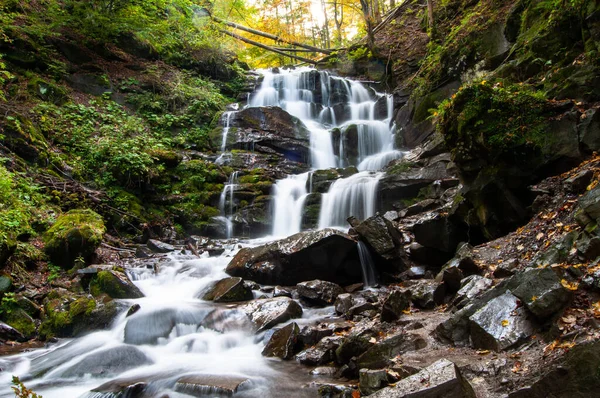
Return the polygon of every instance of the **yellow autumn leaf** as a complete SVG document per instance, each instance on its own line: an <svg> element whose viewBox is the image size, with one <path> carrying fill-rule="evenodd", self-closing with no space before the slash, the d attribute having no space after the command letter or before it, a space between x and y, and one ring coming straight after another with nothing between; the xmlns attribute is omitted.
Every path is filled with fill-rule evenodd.
<svg viewBox="0 0 600 398"><path fill-rule="evenodd" d="M536 301L538 297L536 296L532 296L531 301L531 302L535 302Z"/></svg>
<svg viewBox="0 0 600 398"><path fill-rule="evenodd" d="M562 285L567 289L574 291L578 289L579 284L576 282L570 282L565 279L562 279L561 282Z"/></svg>
<svg viewBox="0 0 600 398"><path fill-rule="evenodd" d="M505 320L502 320L501 324L503 327L507 327L510 323L508 320L504 319Z"/></svg>

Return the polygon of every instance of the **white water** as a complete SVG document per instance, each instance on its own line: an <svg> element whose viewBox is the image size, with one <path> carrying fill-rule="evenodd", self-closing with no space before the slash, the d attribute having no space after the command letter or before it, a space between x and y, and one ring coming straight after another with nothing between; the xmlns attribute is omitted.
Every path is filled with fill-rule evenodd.
<svg viewBox="0 0 600 398"><path fill-rule="evenodd" d="M233 224L232 220L233 216L234 198L234 192L238 185L238 178L239 172L235 170L230 176L227 184L225 184L222 192L220 196L219 205L219 209L226 222L226 237L231 239L233 230Z"/></svg>
<svg viewBox="0 0 600 398"><path fill-rule="evenodd" d="M237 249L233 244L224 255L217 257L172 256L168 262L161 264L159 273L155 276L150 268L134 268L129 274L146 297L134 300L121 300L127 308L136 302L142 308L129 318L123 313L115 320L111 330L95 332L74 340L64 340L47 348L12 356L0 358L0 397L15 397L10 388L12 374L21 377L27 386L45 398L106 397L111 395L89 393L107 381L121 379L149 380L150 385L144 396L189 397L173 392L175 381L182 376L189 374L236 376L250 379L245 392L235 395L246 397L280 397L281 383L296 392L285 396L307 397L316 394L299 388L308 382L302 375L306 373L291 375L279 366L279 362L261 356L263 345L254 333L241 328L220 333L199 325L208 313L219 306L196 298L210 284L226 276L224 269ZM108 357L107 353L126 349L139 350L140 355L146 358L145 362L111 374L110 368L128 360L122 358L109 363L102 372L90 365ZM332 314L332 307L318 311L307 311L302 322ZM254 246L265 241L245 242Z"/></svg>
<svg viewBox="0 0 600 398"><path fill-rule="evenodd" d="M359 240L357 246L361 264L362 268L363 279L363 283L365 287L371 287L377 285L377 278L375 272L375 263L367 246L365 243Z"/></svg>
<svg viewBox="0 0 600 398"><path fill-rule="evenodd" d="M278 106L300 119L310 131L310 165L313 170L355 166L363 173L335 182L322 200L319 228L346 226L346 218L352 215L362 220L374 214L376 207L376 189L381 173L366 173L380 170L393 160L402 157L402 152L394 149L394 128L392 124L393 100L391 95L380 94L358 82L333 76L326 72L318 72L309 68L299 68L295 70L283 70L278 73L262 71L264 77L261 86L250 98L249 107ZM276 183L274 191L273 236L289 235L300 231L303 207L307 192L311 188L305 186L308 178L304 173L301 177L289 177ZM375 118L377 101L385 95L386 117L379 120ZM356 136L357 148L347 148L344 144L351 129ZM332 128L339 128L341 132L336 156ZM356 158L349 157L351 152L357 152Z"/></svg>

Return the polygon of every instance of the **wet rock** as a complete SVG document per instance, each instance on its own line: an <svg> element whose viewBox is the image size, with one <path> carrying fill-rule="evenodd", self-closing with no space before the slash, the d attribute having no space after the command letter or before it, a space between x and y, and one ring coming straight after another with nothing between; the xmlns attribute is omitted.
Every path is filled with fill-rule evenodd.
<svg viewBox="0 0 600 398"><path fill-rule="evenodd" d="M431 309L443 303L446 291L443 283L439 283L431 280L417 280L413 281L408 281L403 284L402 292L410 292L412 302L417 306L424 309Z"/></svg>
<svg viewBox="0 0 600 398"><path fill-rule="evenodd" d="M297 347L299 340L299 328L297 324L293 322L286 326L275 331L269 340L262 352L262 355L268 357L278 357L282 359L290 359L294 356L296 347Z"/></svg>
<svg viewBox="0 0 600 398"><path fill-rule="evenodd" d="M135 254L136 258L140 259L144 259L149 258L152 256L152 252L141 246L138 246L137 248L136 246L136 250Z"/></svg>
<svg viewBox="0 0 600 398"><path fill-rule="evenodd" d="M44 239L46 244L45 249L54 264L58 265L66 269L70 269L74 264L77 258L82 257L86 262L90 261L95 251L99 246L106 231L102 217L93 211L88 209L83 210L72 210L58 218L56 222L45 234Z"/></svg>
<svg viewBox="0 0 600 398"><path fill-rule="evenodd" d="M578 252L584 259L592 261L593 260L600 256L600 237L592 237L586 233L582 233L576 243Z"/></svg>
<svg viewBox="0 0 600 398"><path fill-rule="evenodd" d="M600 187L596 187L585 194L579 198L578 202L581 209L586 213L588 217L597 222L600 218Z"/></svg>
<svg viewBox="0 0 600 398"><path fill-rule="evenodd" d="M402 236L387 219L386 219L378 214L365 220L353 228L364 239L373 250L385 259L392 259L398 257L398 250L396 250L402 246Z"/></svg>
<svg viewBox="0 0 600 398"><path fill-rule="evenodd" d="M280 286L275 286L275 287L273 291L273 297L287 297L292 298L292 290L289 288L284 287Z"/></svg>
<svg viewBox="0 0 600 398"><path fill-rule="evenodd" d="M326 364L334 360L335 356L335 351L341 344L344 338L341 336L330 336L322 339L313 347L304 350L296 355L296 360L305 365L313 366Z"/></svg>
<svg viewBox="0 0 600 398"><path fill-rule="evenodd" d="M593 170L584 170L569 178L564 181L565 188L570 192L579 194L585 191L586 187L590 184L594 175Z"/></svg>
<svg viewBox="0 0 600 398"><path fill-rule="evenodd" d="M80 377L84 375L100 376L105 377L109 375L117 375L125 371L139 366L148 365L154 363L145 354L136 347L123 345L90 354L74 365L66 369L61 375L63 377Z"/></svg>
<svg viewBox="0 0 600 398"><path fill-rule="evenodd" d="M377 342L357 358L356 363L359 368L376 369L387 367L391 364L391 360L398 355L403 354L407 352L416 351L426 347L427 345L426 341L417 335L414 334L401 332Z"/></svg>
<svg viewBox="0 0 600 398"><path fill-rule="evenodd" d="M175 383L174 390L178 392L196 397L215 396L225 396L229 397L233 395L244 388L244 386L250 384L250 380L247 378L235 376L196 374L180 377Z"/></svg>
<svg viewBox="0 0 600 398"><path fill-rule="evenodd" d="M338 296L339 295L344 293L344 290L338 285L331 282L320 280L311 280L313 281L302 282L296 285L299 296L314 304L324 306L333 304Z"/></svg>
<svg viewBox="0 0 600 398"><path fill-rule="evenodd" d="M147 243L147 247L151 250L156 253L167 253L175 251L175 247L172 245L153 239L149 239Z"/></svg>
<svg viewBox="0 0 600 398"><path fill-rule="evenodd" d="M17 330L9 325L5 323L0 321L0 340L3 341L21 341L25 340L25 336Z"/></svg>
<svg viewBox="0 0 600 398"><path fill-rule="evenodd" d="M140 305L136 303L137 304L132 305L127 312L126 317L128 317L138 312L141 308L141 306Z"/></svg>
<svg viewBox="0 0 600 398"><path fill-rule="evenodd" d="M344 339L335 352L336 362L340 365L347 364L353 357L357 357L363 353L374 344L373 337L376 337L376 332L368 328L356 328L351 330L349 334Z"/></svg>
<svg viewBox="0 0 600 398"><path fill-rule="evenodd" d="M410 258L415 261L419 263L433 266L438 267L444 264L448 260L449 254L441 251L434 248L427 247L416 242L414 242L409 245L409 250Z"/></svg>
<svg viewBox="0 0 600 398"><path fill-rule="evenodd" d="M394 321L400 318L405 310L407 310L410 306L411 300L411 296L410 292L394 290L384 299L381 311L380 318L382 322L389 322Z"/></svg>
<svg viewBox="0 0 600 398"><path fill-rule="evenodd" d="M520 274L519 278L520 282L519 286L512 290L512 293L521 300L534 315L541 319L544 319L560 310L567 304L571 297L571 292L562 285L560 280L553 270L549 267L540 269L530 269Z"/></svg>
<svg viewBox="0 0 600 398"><path fill-rule="evenodd" d="M475 394L472 387L467 380L463 377L455 364L445 359L441 359L421 371L398 382L392 387L387 387L371 395L372 398L398 398L402 397L421 398L431 398L435 397L454 398L475 398Z"/></svg>
<svg viewBox="0 0 600 398"><path fill-rule="evenodd" d="M122 272L115 270L105 270L97 273L97 275L90 281L90 292L93 296L98 297L103 294L106 294L112 298L119 299L131 299L144 297L143 293L133 283L124 272Z"/></svg>
<svg viewBox="0 0 600 398"><path fill-rule="evenodd" d="M242 331L250 333L255 330L255 326L244 311L237 309L229 309L217 308L208 314L202 321L200 325L205 328L217 331L218 332L223 333L231 331Z"/></svg>
<svg viewBox="0 0 600 398"><path fill-rule="evenodd" d="M9 276L1 275L0 276L0 296L10 291L12 287L12 280Z"/></svg>
<svg viewBox="0 0 600 398"><path fill-rule="evenodd" d="M487 290L492 286L493 282L492 280L478 275L472 275L462 280L462 287L458 290L452 304L458 308L462 308L469 302L473 299L478 296L483 292Z"/></svg>
<svg viewBox="0 0 600 398"><path fill-rule="evenodd" d="M304 346L311 346L316 344L322 339L326 337L330 336L334 333L334 329L330 327L326 324L322 323L317 325L308 325L303 327L300 332L299 337L300 340Z"/></svg>
<svg viewBox="0 0 600 398"><path fill-rule="evenodd" d="M156 344L160 338L167 338L171 332L178 324L191 325L199 325L205 318L209 310L204 308L192 309L184 309L165 308L147 313L138 313L128 318L124 331L124 342L128 344L142 345L145 344Z"/></svg>
<svg viewBox="0 0 600 398"><path fill-rule="evenodd" d="M474 347L479 348L501 351L514 346L533 334L535 329L535 325L531 320L527 319L528 315L524 307L521 306L519 299L508 291L506 293L490 301L482 308L469 317L471 329L471 336Z"/></svg>
<svg viewBox="0 0 600 398"><path fill-rule="evenodd" d="M351 386L343 385L329 384L325 384L318 387L318 396L324 398L351 398L355 397L358 392L356 389Z"/></svg>
<svg viewBox="0 0 600 398"><path fill-rule="evenodd" d="M434 248L448 254L453 253L460 241L462 235L458 228L446 217L439 216L428 220L421 221L414 225L413 232L415 236L415 240L419 243L427 247Z"/></svg>
<svg viewBox="0 0 600 398"><path fill-rule="evenodd" d="M448 293L456 293L461 287L461 282L464 277L475 274L480 272L479 268L472 257L472 246L464 242L463 244L459 245L455 257L443 266L441 270L436 277L436 281L445 283Z"/></svg>
<svg viewBox="0 0 600 398"><path fill-rule="evenodd" d="M354 304L353 296L352 295L348 293L343 293L345 294L339 294L336 299L334 306L336 313L340 314L342 315L347 313Z"/></svg>
<svg viewBox="0 0 600 398"><path fill-rule="evenodd" d="M149 381L138 378L130 378L128 379L118 379L109 381L90 391L93 393L103 394L99 396L112 396L136 398L140 398L144 397L144 392L148 386Z"/></svg>
<svg viewBox="0 0 600 398"><path fill-rule="evenodd" d="M285 322L291 319L301 317L303 311L299 304L295 301L286 297L279 297L275 298L260 299L240 307L240 309L246 313L255 326L257 332L270 328L280 323Z"/></svg>
<svg viewBox="0 0 600 398"><path fill-rule="evenodd" d="M285 239L253 248L244 248L239 251L226 268L228 275L237 276L264 284L277 284L290 286L306 280L320 279L344 285L360 281L362 277L361 266L356 243L349 236L334 229L322 229L324 230L302 232L291 236Z"/></svg>
<svg viewBox="0 0 600 398"><path fill-rule="evenodd" d="M530 381L528 386L508 394L508 398L539 398L554 397L559 398L582 397L595 397L600 389L600 375L598 371L598 363L600 363L600 342L580 344L571 349L559 360L550 366L545 366L543 374Z"/></svg>
<svg viewBox="0 0 600 398"><path fill-rule="evenodd" d="M247 301L253 299L253 294L251 289L245 285L243 279L238 277L231 277L222 279L214 284L202 297L203 300L218 302L232 302Z"/></svg>
<svg viewBox="0 0 600 398"><path fill-rule="evenodd" d="M509 259L504 261L496 266L496 268L493 273L493 276L497 278L505 278L513 275L517 269L519 265L518 259Z"/></svg>
<svg viewBox="0 0 600 398"><path fill-rule="evenodd" d="M364 395L368 395L373 393L388 385L388 378L387 373L385 369L379 369L375 370L367 369L360 369L359 374L359 380L360 392Z"/></svg>
<svg viewBox="0 0 600 398"><path fill-rule="evenodd" d="M581 124L580 129L580 141L582 146L586 151L591 153L598 150L600 147L600 111L597 109L588 109L585 114L586 117Z"/></svg>

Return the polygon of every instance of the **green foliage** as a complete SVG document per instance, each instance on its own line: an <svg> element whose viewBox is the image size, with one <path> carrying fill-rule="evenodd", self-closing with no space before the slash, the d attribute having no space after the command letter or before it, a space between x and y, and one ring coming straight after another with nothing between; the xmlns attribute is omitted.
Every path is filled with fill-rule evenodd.
<svg viewBox="0 0 600 398"><path fill-rule="evenodd" d="M356 61L364 59L370 59L372 56L372 54L368 47L359 47L354 50L349 51L348 54L348 58L352 61Z"/></svg>
<svg viewBox="0 0 600 398"><path fill-rule="evenodd" d="M2 54L0 54L0 102L6 102L5 86L8 80L9 80L15 77L7 70L6 65L2 60ZM0 40L2 35L1 27L0 30ZM0 15L1 13L1 7L0 9Z"/></svg>
<svg viewBox="0 0 600 398"><path fill-rule="evenodd" d="M521 146L542 147L548 143L548 139L545 135L550 106L543 93L535 91L524 85L505 85L500 81L495 83L484 81L464 86L450 99L445 100L434 114L439 120L438 128L451 148L470 147L474 145L481 149L486 149L492 153L500 153Z"/></svg>
<svg viewBox="0 0 600 398"><path fill-rule="evenodd" d="M60 267L53 264L54 263L49 262L47 267L49 272L48 276L47 277L47 282L50 283L55 280L60 276L61 271L62 271Z"/></svg>
<svg viewBox="0 0 600 398"><path fill-rule="evenodd" d="M0 302L0 314L5 318L11 314L19 308L16 297L14 292L5 293Z"/></svg>
<svg viewBox="0 0 600 398"><path fill-rule="evenodd" d="M12 382L13 386L11 387L15 394L15 398L42 398L42 396L35 393L24 385L17 376L12 376Z"/></svg>
<svg viewBox="0 0 600 398"><path fill-rule="evenodd" d="M14 239L23 234L32 234L36 225L44 224L49 217L50 208L45 203L46 197L41 194L39 187L30 180L19 175L10 172L2 165L0 165L0 243Z"/></svg>

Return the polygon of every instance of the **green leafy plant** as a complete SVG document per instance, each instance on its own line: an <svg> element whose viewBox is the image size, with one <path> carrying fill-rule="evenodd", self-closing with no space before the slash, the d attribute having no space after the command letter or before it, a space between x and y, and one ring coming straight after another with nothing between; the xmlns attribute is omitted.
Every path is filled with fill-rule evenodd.
<svg viewBox="0 0 600 398"><path fill-rule="evenodd" d="M12 381L13 386L11 387L15 394L16 398L42 398L42 396L35 393L31 390L26 387L17 376L13 376Z"/></svg>
<svg viewBox="0 0 600 398"><path fill-rule="evenodd" d="M47 277L47 282L50 283L55 280L59 277L61 272L61 268L60 267L49 262L48 267L49 273Z"/></svg>
<svg viewBox="0 0 600 398"><path fill-rule="evenodd" d="M17 301L14 292L7 292L9 293L5 293L1 301L0 302L0 314L7 316L17 309L18 307Z"/></svg>

